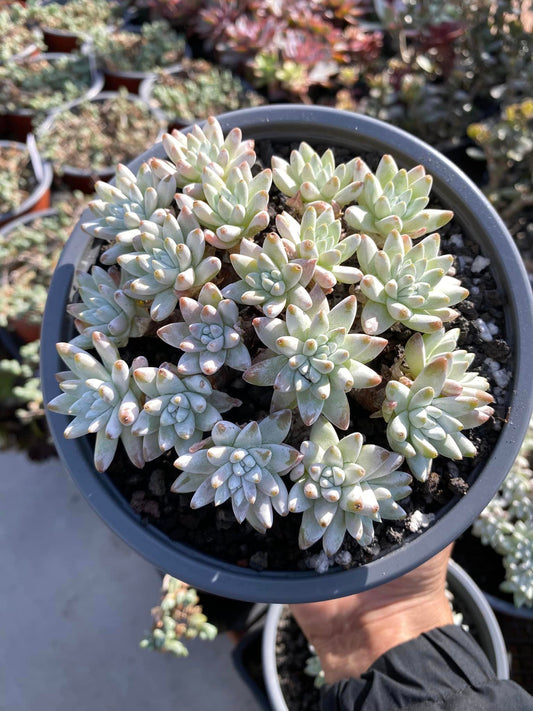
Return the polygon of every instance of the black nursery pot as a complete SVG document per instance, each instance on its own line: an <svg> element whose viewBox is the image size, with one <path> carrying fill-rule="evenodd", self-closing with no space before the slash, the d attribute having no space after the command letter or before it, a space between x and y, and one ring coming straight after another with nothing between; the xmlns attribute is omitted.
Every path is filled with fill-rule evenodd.
<svg viewBox="0 0 533 711"><path fill-rule="evenodd" d="M94 468L92 444L88 437L65 440L62 434L70 419L66 416L55 414L49 416L50 427L60 456L88 501L112 529L132 547L158 567L200 589L227 597L251 601L296 603L340 597L366 590L398 577L421 564L446 546L465 530L494 495L517 455L528 425L532 404L532 385L529 362L533 351L533 300L527 277L518 252L501 220L474 184L449 161L423 142L398 129L371 118L327 108L283 105L248 109L222 115L219 119L224 133L238 125L246 138L317 143L328 141L332 148L347 148L356 155L364 151L392 154L401 166L410 168L421 162L434 177L434 193L441 203L454 211L457 220L468 234L482 245L484 254L490 258L494 277L505 301L506 337L512 348L514 380L509 403L509 414L488 463L473 465L468 494L441 509L431 526L422 533L411 537L401 546L367 564L347 570L336 567L321 575L313 571L257 571L224 562L182 543L173 541L152 525L145 525L105 474L98 474ZM74 334L73 324L64 310L72 295L72 280L76 269L87 269L96 259L100 243L83 232L78 224L65 248L51 283L43 324L41 350L44 398L47 403L59 393L54 374L65 369L55 350L56 342L69 340ZM150 156L165 157L162 145L158 144L129 165L134 172Z"/></svg>

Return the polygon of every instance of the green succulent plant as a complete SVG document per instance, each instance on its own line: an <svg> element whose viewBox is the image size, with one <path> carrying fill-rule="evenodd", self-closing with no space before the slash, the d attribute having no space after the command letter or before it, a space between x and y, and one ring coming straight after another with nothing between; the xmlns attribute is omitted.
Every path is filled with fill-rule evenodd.
<svg viewBox="0 0 533 711"><path fill-rule="evenodd" d="M141 224L147 221L161 226L172 203L176 189L175 177L171 175L161 178L157 177L150 161L141 165L136 175L122 163L117 166L114 186L102 181L96 182L95 189L98 198L88 204L94 219L82 224L82 228L90 235L107 240L112 244L102 256L101 261L107 265L114 264L120 255L133 251L133 238L140 235L143 230Z"/></svg>
<svg viewBox="0 0 533 711"><path fill-rule="evenodd" d="M354 229L370 236L381 242L394 230L408 235L414 239L444 226L453 216L453 212L445 210L426 209L432 184L432 177L426 174L424 167L420 165L408 171L404 169L399 170L395 160L389 155L384 155L380 161L374 175L368 168L354 195L357 204L347 208L345 215L346 222Z"/></svg>
<svg viewBox="0 0 533 711"><path fill-rule="evenodd" d="M116 72L140 71L144 73L156 71L158 68L171 66L183 59L185 51L185 41L183 36L177 34L165 20L159 20L143 24L138 31L134 32L124 29L111 30L96 27L93 33L93 45L95 54L98 60L107 71Z"/></svg>
<svg viewBox="0 0 533 711"><path fill-rule="evenodd" d="M222 413L243 403L221 391L214 390L206 377L200 374L181 378L173 364L165 363L156 368L150 367L137 367L133 373L136 385L147 397L142 410L132 428L133 435L143 437L143 458L147 461L151 461L173 447L178 455L186 453L190 446L202 440L202 433L211 430L222 417Z"/></svg>
<svg viewBox="0 0 533 711"><path fill-rule="evenodd" d="M96 331L101 332L118 347L125 346L130 338L142 336L150 324L149 311L126 294L121 287L120 282L121 276L118 270L107 271L95 265L90 274L81 271L77 273L78 293L82 302L67 305L67 312L75 318L75 325L80 335L72 339L69 343L84 349L93 347L91 335Z"/></svg>
<svg viewBox="0 0 533 711"><path fill-rule="evenodd" d="M208 282L201 290L197 301L186 297L180 298L180 310L184 321L163 326L158 331L158 335L164 341L174 347L184 351L178 363L178 374L183 375L192 375L196 373L203 373L209 376L215 374L224 364L236 370L246 370L250 365L251 359L243 338L243 332L239 324L240 320L238 307L231 299L225 298L214 284Z"/></svg>
<svg viewBox="0 0 533 711"><path fill-rule="evenodd" d="M302 142L298 149L291 152L289 162L277 156L272 157L273 182L280 191L291 198L300 198L303 204L324 201L334 205L338 208L342 207L354 200L360 179L360 168L362 161L355 159L346 164L342 163L336 166L333 152L329 148L321 157L307 142Z"/></svg>
<svg viewBox="0 0 533 711"><path fill-rule="evenodd" d="M324 289L332 289L338 282L352 284L356 283L361 279L362 273L356 266L342 264L354 255L360 243L360 236L352 234L342 237L342 227L340 219L336 219L331 205L323 202L316 202L304 209L300 223L286 211L276 217L276 227L283 240L283 244L290 259L314 261L313 280Z"/></svg>
<svg viewBox="0 0 533 711"><path fill-rule="evenodd" d="M429 476L433 459L440 455L453 459L476 456L476 446L461 432L465 429L476 427L486 422L493 413L489 403L494 399L486 392L489 383L476 373L465 373L471 361L463 351L442 353L436 341L440 340L443 347L451 344L443 330L439 339L415 334L406 345L406 357L411 365L411 373L416 375L413 380L405 377L387 382L385 400L382 407L382 413L387 423L387 439L392 449L404 455L414 476L424 482ZM458 334L451 337L452 345Z"/></svg>
<svg viewBox="0 0 533 711"><path fill-rule="evenodd" d="M147 634L140 643L141 648L174 654L178 657L188 657L188 651L184 641L198 638L202 640L213 640L218 633L217 628L209 622L200 605L200 599L196 590L185 583L167 574L164 576L161 591L162 595L160 604L151 610L153 625L151 632Z"/></svg>
<svg viewBox="0 0 533 711"><path fill-rule="evenodd" d="M202 189L206 200L195 199L186 194L176 194L176 201L180 209L187 207L191 209L201 225L216 232L206 234L206 238L211 244L219 249L229 249L238 245L243 238L252 237L266 228L270 220L267 208L272 178L271 171L266 169L253 176L248 163L244 162L238 167L233 167L229 170L226 178L221 177L216 169L209 165L202 170Z"/></svg>
<svg viewBox="0 0 533 711"><path fill-rule="evenodd" d="M179 493L195 492L190 507L197 508L212 503L219 505L230 499L235 517L241 524L245 519L257 530L263 533L273 525L273 508L281 515L287 514L287 489L281 477L296 465L301 458L297 450L283 442L289 432L293 416L289 410L281 410L258 422L250 422L242 429L231 422L221 421L214 426L210 439L203 448L192 453L183 455L176 460L175 466L183 471L172 486L172 491Z"/></svg>
<svg viewBox="0 0 533 711"><path fill-rule="evenodd" d="M0 9L0 32L3 39L0 49L0 63L5 63L15 56L22 56L33 50L44 50L45 48L41 33L34 29L30 29L26 24L27 18L27 9L16 3L12 3L8 9Z"/></svg>
<svg viewBox="0 0 533 711"><path fill-rule="evenodd" d="M154 224L154 232L148 231L149 223L143 223L144 232L133 240L133 245L137 250L118 256L119 265L133 278L124 284L124 292L134 298L151 302L150 313L153 320L158 321L166 319L175 309L180 295L202 286L216 275L222 266L220 260L214 256L205 256L205 243L206 233L201 229L197 220L188 208L183 208L176 219L169 211L161 226Z"/></svg>
<svg viewBox="0 0 533 711"><path fill-rule="evenodd" d="M183 60L180 72L171 74L162 71L158 75L151 89L151 97L158 107L169 116L185 121L191 121L211 115L216 115L229 111L265 104L264 98L251 89L247 89L243 82L228 69L211 64L205 60Z"/></svg>
<svg viewBox="0 0 533 711"><path fill-rule="evenodd" d="M239 128L232 129L225 138L219 124L213 117L209 117L201 128L196 123L187 134L175 130L170 134L164 134L162 142L170 162L157 160L153 162L160 177L175 176L176 183L188 196L202 199L206 198L203 191L203 169L208 166L217 171L222 178L227 178L231 169L241 166L244 161L251 167L255 162L256 156L253 150L254 142L250 140L242 141L242 133Z"/></svg>
<svg viewBox="0 0 533 711"><path fill-rule="evenodd" d="M141 410L140 393L132 376L135 369L146 366L147 362L143 355L134 359L131 368L121 359L117 348L106 336L96 331L92 335L93 345L102 362L82 349L69 343L57 343L58 354L70 369L57 375L62 393L47 404L51 411L72 416L74 418L64 431L64 436L68 439L79 437L89 433L96 434L94 450L94 464L97 471L102 472L108 468L113 458L120 439L131 462L139 468L143 467L142 439L133 435L131 429Z"/></svg>
<svg viewBox="0 0 533 711"><path fill-rule="evenodd" d="M341 429L348 429L350 412L346 393L354 388L361 389L372 387L381 382L381 377L365 364L375 358L383 349L388 341L384 339L350 332L356 315L357 302L353 295L345 298L331 310L322 289L316 285L311 292L312 306L306 313L293 304L287 308L286 319L254 318L253 324L259 338L268 348L269 356L254 363L243 375L245 381L255 385L275 387L271 407L272 412L285 407L297 407L304 424L311 425L323 414L328 420Z"/></svg>
<svg viewBox="0 0 533 711"><path fill-rule="evenodd" d="M114 18L118 18L120 13L120 3L107 0L92 0L88 2L84 0L70 0L66 3L60 2L49 2L45 4L38 0L29 0L26 12L29 20L38 23L42 27L79 33L83 35L89 35L98 28L102 28L112 22Z"/></svg>
<svg viewBox="0 0 533 711"><path fill-rule="evenodd" d="M85 55L61 55L53 59L38 57L31 57L15 62L10 60L0 67L0 105L10 112L18 112L24 109L31 110L36 117L32 125L35 129L51 110L71 101L81 98L90 88L94 81L89 60Z"/></svg>
<svg viewBox="0 0 533 711"><path fill-rule="evenodd" d="M308 291L305 288L311 279L316 260L289 261L281 239L278 235L272 233L266 236L262 247L247 239L243 239L240 244L240 254L230 254L231 264L241 279L226 286L222 292L224 296L243 304L260 306L264 314L270 318L277 317L289 304L293 304L306 311L312 304Z"/></svg>
<svg viewBox="0 0 533 711"><path fill-rule="evenodd" d="M327 556L332 556L338 551L347 533L362 546L369 546L374 537L373 524L384 519L398 520L407 514L397 502L410 494L411 475L398 470L403 460L401 456L374 445L363 445L363 436L357 431L339 440L333 426L321 416L311 428L309 439L301 444L302 459L291 472L291 479L296 482L289 492L288 503L289 511L303 514L299 535L300 548L306 549L321 539Z"/></svg>
<svg viewBox="0 0 533 711"><path fill-rule="evenodd" d="M411 475L399 470L403 457L416 480L425 481L437 455L458 459L477 453L464 431L484 423L492 414L488 380L470 369L475 356L458 347L459 329L443 330L459 313L452 308L468 293L450 273L454 257L439 254L440 235L430 233L413 246L414 235L434 228L436 214L426 209L431 180L419 169L400 172L391 158L382 160L374 177L359 156L338 167L330 150L321 156L304 143L287 163L272 162L286 186L270 195L272 176L236 127L226 137L216 119L210 117L203 126L163 137L168 160L152 158L135 173L120 165L115 186L100 183L86 232L105 241L98 267L78 280L79 302L69 307L82 334L57 349L71 370L57 375L63 393L50 403L51 410L75 416L65 434L67 438L96 432L95 462L101 472L110 464L120 439L137 467L174 449L180 471L171 491L191 495L192 508L226 503L221 518L231 509L236 518L263 533L273 525L275 515L303 513L299 543L303 550L323 540L316 569L321 572L330 555L345 566L349 536L367 547L373 541L374 523L406 515L399 502L410 493ZM389 223L412 229L411 235L392 229L379 249L380 234L349 234L345 218L351 202L375 185L376 204L383 206L375 180L386 197ZM164 352L156 368L140 357L129 368L117 351L148 326L147 311L160 328L149 326L138 346L144 353ZM381 428L393 452L363 440L361 433ZM248 386L271 387L270 415L265 418L265 395ZM257 407L257 421L249 422L243 408ZM148 644L165 646L165 629ZM169 620L170 648L179 649ZM293 485L289 494L282 477L290 472ZM78 346L95 347L101 362ZM365 427L365 409L376 423ZM273 217L277 233L265 231ZM348 431L340 441L333 427ZM245 21L239 31L252 30Z"/></svg>
<svg viewBox="0 0 533 711"><path fill-rule="evenodd" d="M468 291L460 285L459 280L446 274L454 262L451 255L439 255L440 239L438 234L429 235L413 247L411 238L393 230L386 239L383 249L379 249L371 237L363 234L357 252L360 268L364 275L360 282L360 289L366 300L361 315L361 323L365 332L371 334L381 334L395 323L401 323L411 329L427 333L441 329L444 322L449 322L460 314L451 307L468 297Z"/></svg>

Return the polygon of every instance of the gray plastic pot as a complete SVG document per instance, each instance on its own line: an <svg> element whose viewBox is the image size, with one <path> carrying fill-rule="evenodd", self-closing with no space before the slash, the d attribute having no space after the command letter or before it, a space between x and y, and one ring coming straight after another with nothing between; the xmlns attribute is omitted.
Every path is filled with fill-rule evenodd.
<svg viewBox="0 0 533 711"><path fill-rule="evenodd" d="M506 300L506 336L513 348L514 381L509 403L509 414L490 458L484 465L473 463L470 489L466 495L443 508L432 525L419 535L414 535L401 546L363 566L345 570L336 567L321 576L311 571L270 572L247 569L221 561L179 542L172 541L152 525L144 525L106 476L97 473L92 463L93 453L89 437L66 441L62 434L70 419L64 415L50 414L49 423L59 453L86 498L112 529L132 547L159 568L185 580L195 587L227 597L260 602L305 602L341 597L371 588L406 573L440 551L466 529L493 496L514 461L526 431L532 407L531 354L533 350L533 300L526 273L517 250L503 223L475 185L450 162L426 144L404 132L379 121L352 113L319 107L282 105L247 109L222 115L219 119L225 133L235 126L242 128L245 138L328 143L333 147L349 147L355 154L372 149L380 154L391 153L406 169L422 162L434 178L434 191L441 203L455 211L456 218L468 233L482 245L484 254L490 258L495 279ZM41 350L44 397L46 403L59 393L54 374L64 368L55 350L55 342L69 340L74 334L73 324L64 310L72 295L72 281L75 269L86 269L94 261L100 243L85 234L78 224L65 248L51 284L44 320ZM151 156L165 157L162 145L158 144L130 164L133 171Z"/></svg>
<svg viewBox="0 0 533 711"><path fill-rule="evenodd" d="M476 639L489 661L497 677L504 680L509 678L509 663L504 639L496 618L483 593L466 572L455 561L450 561L448 566L447 581L448 587L454 598L453 606L455 611L461 612L475 631ZM276 655L276 641L279 621L284 605L270 605L265 620L262 641L262 665L264 682L272 711L290 711L283 695L279 680Z"/></svg>

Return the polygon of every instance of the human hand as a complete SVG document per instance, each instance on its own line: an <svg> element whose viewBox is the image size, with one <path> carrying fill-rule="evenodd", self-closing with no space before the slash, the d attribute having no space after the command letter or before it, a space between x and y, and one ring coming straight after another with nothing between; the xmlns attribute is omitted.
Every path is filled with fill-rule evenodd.
<svg viewBox="0 0 533 711"><path fill-rule="evenodd" d="M386 584L358 594L329 601L291 605L290 609L309 642L313 645L320 659L328 684L341 679L361 676L377 658L393 647L416 637L421 633L453 622L450 605L445 595L446 570L452 547L450 546L436 556L412 571Z"/></svg>

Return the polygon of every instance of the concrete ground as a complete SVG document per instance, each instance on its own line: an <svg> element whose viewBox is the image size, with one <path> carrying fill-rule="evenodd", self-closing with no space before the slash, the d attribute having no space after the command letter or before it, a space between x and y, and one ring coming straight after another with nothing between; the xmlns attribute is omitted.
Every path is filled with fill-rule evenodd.
<svg viewBox="0 0 533 711"><path fill-rule="evenodd" d="M180 659L139 649L139 641L150 626L150 608L159 601L160 577L153 567L128 548L92 511L56 459L40 464L30 463L23 454L0 453L0 711L145 711L149 709L171 709L175 711L258 711L259 707L231 664L231 641L223 634L213 642L188 642L190 657Z"/></svg>

